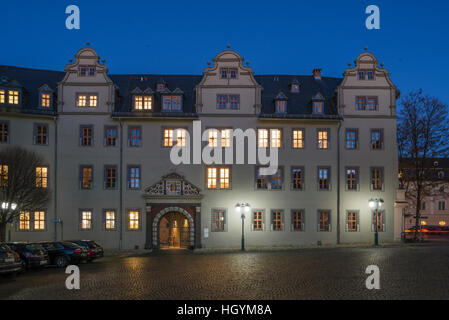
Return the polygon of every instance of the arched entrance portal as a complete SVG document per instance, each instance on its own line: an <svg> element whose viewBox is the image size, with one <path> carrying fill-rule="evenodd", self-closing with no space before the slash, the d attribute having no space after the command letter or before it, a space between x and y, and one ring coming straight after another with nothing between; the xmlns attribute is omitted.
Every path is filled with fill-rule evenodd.
<svg viewBox="0 0 449 320"><path fill-rule="evenodd" d="M189 231L190 225L189 221L186 216L181 213L177 212L169 212L160 219L159 228L159 243L161 249L180 248L187 249L190 245L190 233Z"/></svg>

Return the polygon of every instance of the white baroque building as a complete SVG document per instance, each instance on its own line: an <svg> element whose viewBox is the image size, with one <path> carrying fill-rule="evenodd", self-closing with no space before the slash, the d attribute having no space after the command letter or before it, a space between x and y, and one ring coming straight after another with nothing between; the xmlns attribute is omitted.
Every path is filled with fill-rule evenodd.
<svg viewBox="0 0 449 320"><path fill-rule="evenodd" d="M0 66L0 147L19 145L37 152L46 160L36 171L37 186L52 189L52 199L46 208L31 208L23 211L8 233L11 241L36 241L58 239L91 239L99 241L107 248L164 248L237 247L241 246L242 220L235 207L239 203L246 203L244 227L246 246L297 246L311 244L372 242L377 220L381 241L392 241L400 238L401 217L394 219L398 171L396 136L396 100L399 92L390 79L388 70L379 65L374 54L365 51L344 71L343 78L323 77L319 68L310 75L256 75L239 54L229 49L218 54L201 75L109 75L107 67L93 48L87 47L80 50L63 72ZM247 145L278 148L279 170L272 176L259 175L260 166L253 164L190 164L174 165L170 160L171 147L175 144L185 145L197 120L201 122L202 129L216 129L203 144L233 146L232 129L255 129L256 140L248 140ZM385 201L377 219L368 204L370 198L381 198Z"/></svg>

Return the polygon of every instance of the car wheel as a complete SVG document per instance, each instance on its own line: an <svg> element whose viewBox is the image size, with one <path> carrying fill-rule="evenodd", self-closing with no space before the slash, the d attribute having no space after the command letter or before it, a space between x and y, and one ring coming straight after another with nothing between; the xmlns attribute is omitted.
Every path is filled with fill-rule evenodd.
<svg viewBox="0 0 449 320"><path fill-rule="evenodd" d="M60 257L57 257L56 261L56 265L58 268L62 268L66 267L68 263L67 258L63 256L58 256Z"/></svg>

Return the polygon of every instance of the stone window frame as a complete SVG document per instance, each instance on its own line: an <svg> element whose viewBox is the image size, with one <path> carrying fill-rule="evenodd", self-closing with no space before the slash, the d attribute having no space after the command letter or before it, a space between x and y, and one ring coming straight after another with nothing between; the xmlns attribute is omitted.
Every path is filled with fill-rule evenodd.
<svg viewBox="0 0 449 320"><path fill-rule="evenodd" d="M95 145L95 140L94 129L94 125L87 125L81 124L79 127L79 146L83 148L87 147L87 148L96 146ZM83 144L84 142L84 129L91 129L90 144Z"/></svg>
<svg viewBox="0 0 449 320"><path fill-rule="evenodd" d="M80 208L79 211L79 231L83 232L94 231L94 209L92 208ZM90 228L83 228L83 212L90 212Z"/></svg>
<svg viewBox="0 0 449 320"><path fill-rule="evenodd" d="M346 166L344 170L345 187L345 191L352 192L356 192L360 191L360 167L358 166ZM348 185L347 170L355 170L356 172L356 188L354 189L349 189Z"/></svg>
<svg viewBox="0 0 449 320"><path fill-rule="evenodd" d="M232 165L208 165L206 166L205 167L205 189L210 191L227 190L232 190ZM229 188L221 188L221 169L229 169ZM208 176L210 168L214 168L217 170L216 181L216 188L209 188L209 182L208 184L209 176Z"/></svg>
<svg viewBox="0 0 449 320"><path fill-rule="evenodd" d="M110 148L114 148L118 147L119 143L119 131L118 126L110 125L105 125L104 128L104 147ZM114 145L109 145L108 142L108 130L111 130L109 129L114 129L116 130L115 143Z"/></svg>
<svg viewBox="0 0 449 320"><path fill-rule="evenodd" d="M255 165L254 178L254 190L257 191L284 191L285 189L285 175L286 177L284 166L278 166L278 171L281 170L281 176L280 174L281 184L281 188L272 189L272 185L271 181L273 176L273 175L268 176L264 176L266 180L267 187L265 188L259 188L258 186L258 182L257 182L259 175L259 169L263 168L267 168L259 165Z"/></svg>
<svg viewBox="0 0 449 320"><path fill-rule="evenodd" d="M376 192L384 192L385 190L385 171L384 167L370 167L370 191ZM374 188L373 183L373 170L375 169L380 169L381 173L381 187L380 189Z"/></svg>
<svg viewBox="0 0 449 320"><path fill-rule="evenodd" d="M223 233L228 231L228 223L227 208L223 208L216 207L212 208L211 209L211 232ZM218 230L220 229L215 228L215 214L218 212L223 212L223 230Z"/></svg>
<svg viewBox="0 0 449 320"><path fill-rule="evenodd" d="M345 213L345 232L353 233L360 232L360 210L346 210ZM349 214L351 213L355 213L356 215L356 229L354 230L350 230L349 227Z"/></svg>
<svg viewBox="0 0 449 320"><path fill-rule="evenodd" d="M357 128L346 128L345 131L345 141L344 146L345 144L345 150L353 151L359 149L359 129ZM355 147L353 148L348 148L348 142L351 140L348 140L348 133L352 131L353 132L355 132L355 137L354 141Z"/></svg>
<svg viewBox="0 0 449 320"><path fill-rule="evenodd" d="M79 189L82 190L93 190L94 188L94 166L92 165L79 165ZM83 177L84 179L83 173L83 169L85 169L85 168L89 169L90 167L91 171L91 184L90 182L91 187L89 188L84 188L83 185Z"/></svg>
<svg viewBox="0 0 449 320"><path fill-rule="evenodd" d="M292 149L293 150L302 150L306 149L306 129L304 128L292 128L291 133L292 145L291 143ZM294 147L295 143L294 132L297 131L302 131L302 141L303 147L301 148L296 148Z"/></svg>
<svg viewBox="0 0 449 320"><path fill-rule="evenodd" d="M137 190L141 190L142 186L142 170L141 165L128 164L127 167L127 190L133 191ZM138 182L139 180L139 186L136 188L132 188L130 185L131 180L130 169L132 169L133 168L138 168L139 170L139 177Z"/></svg>
<svg viewBox="0 0 449 320"><path fill-rule="evenodd" d="M306 218L305 209L291 209L291 231L294 232L305 232L306 230ZM300 213L301 217L300 222L301 220L301 229L299 229L295 228L295 213Z"/></svg>
<svg viewBox="0 0 449 320"><path fill-rule="evenodd" d="M127 130L128 128L127 147L130 148L142 148L143 146L143 127L140 125L128 125ZM138 144L134 145L132 145L131 141L132 134L131 134L133 130L135 130L138 129L140 133L139 138L140 136ZM136 139L138 139L137 135L136 134Z"/></svg>
<svg viewBox="0 0 449 320"><path fill-rule="evenodd" d="M117 217L118 213L118 210L114 208L115 209L103 209L103 213L102 226L103 231L111 232L113 231L117 231L118 229L118 221ZM114 228L106 228L107 222L108 220L106 214L108 212L114 212Z"/></svg>
<svg viewBox="0 0 449 320"><path fill-rule="evenodd" d="M285 210L283 209L271 209L270 212L270 230L274 232L284 232L285 230ZM281 225L281 229L275 229L274 226L274 214L277 213L281 213L281 219L280 221Z"/></svg>
<svg viewBox="0 0 449 320"><path fill-rule="evenodd" d="M184 130L186 133L185 138L187 141L187 135L191 135L190 134L188 126L180 126L182 127L174 126L161 126L161 148L166 149L170 149L175 146L177 145L177 140L178 135L177 134L178 130ZM165 143L166 139L165 134L166 130L172 130L173 132L172 141L172 145L166 145ZM185 140L185 147L187 144Z"/></svg>
<svg viewBox="0 0 449 320"><path fill-rule="evenodd" d="M317 190L320 191L331 191L332 189L332 182L331 175L332 173L331 166L317 166ZM320 170L323 170L321 169L326 169L328 178L327 177L328 182L327 183L328 187L326 189L322 189L320 186Z"/></svg>
<svg viewBox="0 0 449 320"><path fill-rule="evenodd" d="M381 151L385 150L385 142L384 136L385 136L384 132L384 128L370 128L370 150L375 151ZM373 134L376 130L377 131L380 133L380 148L374 148L373 139Z"/></svg>
<svg viewBox="0 0 449 320"><path fill-rule="evenodd" d="M262 232L266 230L266 222L265 224L266 216L266 211L265 209L255 208L253 209L251 209L251 231L258 232ZM261 220L262 224L262 228L258 229L256 229L254 228L255 224L255 213L258 212L262 212L262 216Z"/></svg>
<svg viewBox="0 0 449 320"><path fill-rule="evenodd" d="M321 150L326 151L331 150L331 129L329 128L316 128L316 146L317 150ZM319 139L320 132L327 132L327 139L325 140L323 139L322 141L327 141L327 148L320 148L320 137Z"/></svg>
<svg viewBox="0 0 449 320"><path fill-rule="evenodd" d="M293 191L304 191L306 190L305 177L305 166L291 166L290 173L291 178L290 181L290 190ZM302 174L302 188L294 188L294 179L293 170L301 170Z"/></svg>
<svg viewBox="0 0 449 320"><path fill-rule="evenodd" d="M33 126L33 145L40 146L49 146L50 133L49 130L49 124L47 123L34 123ZM42 127L41 126L45 128L46 132L46 136L45 134L46 139L45 143L37 143L37 139L38 127Z"/></svg>
<svg viewBox="0 0 449 320"><path fill-rule="evenodd" d="M106 190L116 190L118 189L119 181L119 177L118 166L116 165L104 165L103 175L104 173L103 182L103 189ZM113 187L107 187L108 173L108 169L115 169L115 186Z"/></svg>
<svg viewBox="0 0 449 320"><path fill-rule="evenodd" d="M76 108L90 108L88 109L94 108L98 108L99 106L99 93L97 92L78 92L76 93L76 97L75 104ZM80 96L86 96L86 104L85 106L81 106L79 102L80 102ZM92 97L95 96L96 98L96 106L90 106L91 97Z"/></svg>
<svg viewBox="0 0 449 320"><path fill-rule="evenodd" d="M328 233L332 232L332 211L329 209L318 209L317 212L317 231L321 233L321 232L325 232ZM322 212L327 212L328 214L328 219L327 224L328 222L328 226L327 230L322 230L321 225L321 213L324 213Z"/></svg>
<svg viewBox="0 0 449 320"><path fill-rule="evenodd" d="M142 231L142 225L143 223L142 219L143 217L141 208L127 208L126 211L126 231L131 232L138 232ZM137 218L138 224L138 228L136 229L131 229L130 226L131 219L130 218L130 213L133 212L137 212L138 214L138 220Z"/></svg>

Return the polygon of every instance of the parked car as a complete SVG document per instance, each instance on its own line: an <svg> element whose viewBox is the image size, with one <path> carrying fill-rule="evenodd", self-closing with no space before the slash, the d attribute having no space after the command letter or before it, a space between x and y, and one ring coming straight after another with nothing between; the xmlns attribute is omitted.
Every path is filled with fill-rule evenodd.
<svg viewBox="0 0 449 320"><path fill-rule="evenodd" d="M49 263L49 257L47 252L41 245L29 243L21 243L8 243L7 245L14 251L18 253L22 261L23 269L37 268L41 268L45 266Z"/></svg>
<svg viewBox="0 0 449 320"><path fill-rule="evenodd" d="M88 254L86 249L79 246L73 243L69 242L44 242L39 244L43 246L47 252L49 256L49 264L54 265L60 268L63 268L70 264L78 264L88 259Z"/></svg>
<svg viewBox="0 0 449 320"><path fill-rule="evenodd" d="M89 256L88 261L92 261L94 259L100 258L104 256L104 251L102 247L96 242L91 240L71 240L68 242L71 242L83 247L84 247L88 250Z"/></svg>
<svg viewBox="0 0 449 320"><path fill-rule="evenodd" d="M14 275L22 271L22 263L19 254L10 249L6 244L0 243L0 275L6 274L10 274Z"/></svg>

